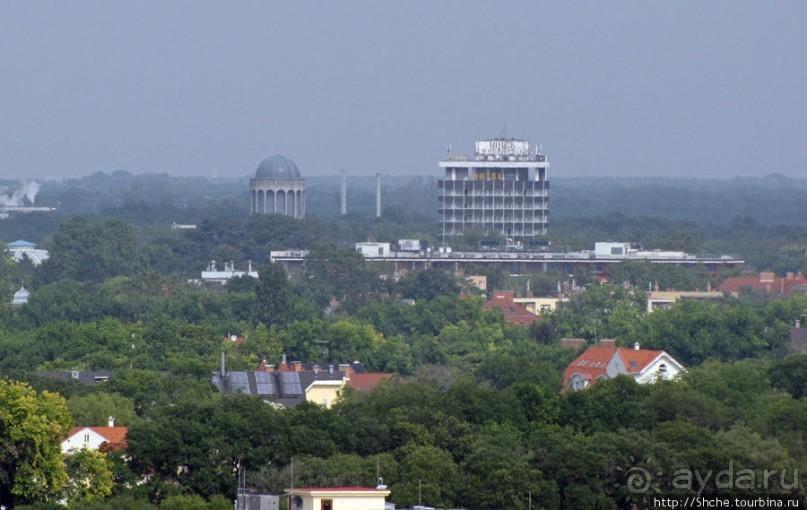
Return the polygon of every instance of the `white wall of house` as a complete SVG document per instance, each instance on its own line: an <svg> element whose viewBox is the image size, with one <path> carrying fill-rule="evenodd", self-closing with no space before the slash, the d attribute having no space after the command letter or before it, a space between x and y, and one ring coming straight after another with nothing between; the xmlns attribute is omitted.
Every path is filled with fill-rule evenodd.
<svg viewBox="0 0 807 510"><path fill-rule="evenodd" d="M78 451L86 447L88 450L98 450L102 444L108 441L106 438L94 431L88 427L77 432L73 435L62 441L61 446L62 453L68 453Z"/></svg>

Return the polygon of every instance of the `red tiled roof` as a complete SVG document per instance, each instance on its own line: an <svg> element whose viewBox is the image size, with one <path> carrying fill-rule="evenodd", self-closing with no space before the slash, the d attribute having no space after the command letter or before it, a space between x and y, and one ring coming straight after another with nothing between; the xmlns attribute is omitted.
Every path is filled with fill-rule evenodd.
<svg viewBox="0 0 807 510"><path fill-rule="evenodd" d="M109 449L115 450L119 450L126 447L126 436L128 432L128 427L112 427L105 426L101 427L72 427L68 433L68 438L72 437L83 430L88 429L92 430L101 436L106 440Z"/></svg>
<svg viewBox="0 0 807 510"><path fill-rule="evenodd" d="M628 373L639 373L643 370L654 360L664 351L659 350L645 350L635 349L619 348L617 351L622 359ZM631 365L631 362L635 362L635 366Z"/></svg>
<svg viewBox="0 0 807 510"><path fill-rule="evenodd" d="M495 291L491 300L482 305L482 309L498 309L502 311L506 322L524 325L528 325L537 320L541 320L541 317L530 312L523 304L514 302L515 293L512 291Z"/></svg>
<svg viewBox="0 0 807 510"><path fill-rule="evenodd" d="M574 374L579 374L585 378L592 381L596 381L598 377L606 375L606 369L608 364L613 357L617 350L615 346L595 346L588 349L568 365L564 373L564 384L565 386Z"/></svg>
<svg viewBox="0 0 807 510"><path fill-rule="evenodd" d="M789 296L795 288L803 285L807 285L807 278L800 272L795 275L790 273L784 278L775 276L773 273L762 273L758 276L744 277L730 277L723 281L719 287L720 291L727 292L737 293L743 288L750 288L759 290L763 290L767 293L785 296Z"/></svg>
<svg viewBox="0 0 807 510"><path fill-rule="evenodd" d="M346 385L359 391L369 392L383 380L393 378L395 374L381 373L353 373L350 377Z"/></svg>

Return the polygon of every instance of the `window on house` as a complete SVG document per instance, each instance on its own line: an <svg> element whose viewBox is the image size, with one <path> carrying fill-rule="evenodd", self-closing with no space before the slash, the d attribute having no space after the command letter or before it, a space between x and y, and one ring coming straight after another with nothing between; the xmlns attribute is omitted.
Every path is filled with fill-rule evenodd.
<svg viewBox="0 0 807 510"><path fill-rule="evenodd" d="M89 434L85 434L84 437L84 442L87 443L90 441L90 436Z"/></svg>

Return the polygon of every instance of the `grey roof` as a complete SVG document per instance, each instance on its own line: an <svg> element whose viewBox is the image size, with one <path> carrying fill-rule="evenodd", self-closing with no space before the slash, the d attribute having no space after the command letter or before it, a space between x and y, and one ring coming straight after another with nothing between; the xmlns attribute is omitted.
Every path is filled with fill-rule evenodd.
<svg viewBox="0 0 807 510"><path fill-rule="evenodd" d="M292 160L280 155L275 155L262 161L255 172L255 179L301 179L301 175L297 166Z"/></svg>
<svg viewBox="0 0 807 510"><path fill-rule="evenodd" d="M263 399L280 404L286 407L295 407L306 399L304 391L315 381L322 380L342 381L342 374L338 371L331 373L327 370L315 372L256 372L228 371L223 379L218 372L213 372L211 381L222 394L244 394L258 396Z"/></svg>
<svg viewBox="0 0 807 510"><path fill-rule="evenodd" d="M104 370L100 370L98 371L36 371L35 375L52 379L69 380L75 380L84 384L94 384L102 382L107 382L111 372Z"/></svg>

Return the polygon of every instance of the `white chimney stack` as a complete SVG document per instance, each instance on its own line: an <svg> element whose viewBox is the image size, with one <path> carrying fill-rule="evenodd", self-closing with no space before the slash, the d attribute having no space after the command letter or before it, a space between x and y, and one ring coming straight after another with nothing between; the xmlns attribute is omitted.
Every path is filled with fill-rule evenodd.
<svg viewBox="0 0 807 510"><path fill-rule="evenodd" d="M633 345L634 350L640 350L640 344L637 342L636 341Z"/></svg>
<svg viewBox="0 0 807 510"><path fill-rule="evenodd" d="M113 416L109 416L108 419L108 426L110 427L114 427L114 418Z"/></svg>

